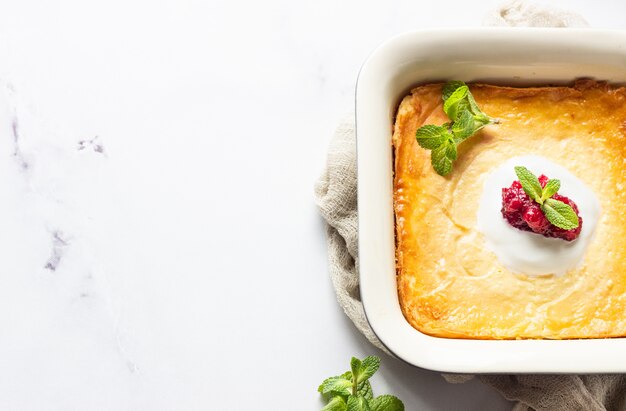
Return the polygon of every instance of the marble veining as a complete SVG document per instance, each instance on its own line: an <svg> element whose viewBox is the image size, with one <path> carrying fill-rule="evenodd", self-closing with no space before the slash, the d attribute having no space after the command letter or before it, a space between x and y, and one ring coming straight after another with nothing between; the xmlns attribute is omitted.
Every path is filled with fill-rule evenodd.
<svg viewBox="0 0 626 411"><path fill-rule="evenodd" d="M80 151L87 149L89 149L96 153L105 154L104 144L102 143L100 137L96 135L94 138L81 140L78 143L77 149Z"/></svg>
<svg viewBox="0 0 626 411"><path fill-rule="evenodd" d="M55 230L51 233L52 237L52 248L51 255L44 267L46 269L51 271L55 271L61 262L64 254L64 249L69 246L69 240L65 238L64 234L59 230Z"/></svg>
<svg viewBox="0 0 626 411"><path fill-rule="evenodd" d="M0 225L4 234L0 238L0 248L6 252L0 263L0 329L6 338L0 351L0 364L6 364L15 354L6 347L17 346L27 354L26 360L40 356L49 358L37 365L41 373L52 378L60 369L66 374L58 383L68 389L82 385L81 379L94 377L115 381L125 374L139 384L138 366L124 343L130 338L121 326L121 310L115 308L108 282L92 244L91 220L96 218L86 206L90 187L97 185L108 160L103 141L99 136L78 140L43 125L28 105L24 103L18 89L10 84L0 82L0 153L4 153L0 162ZM20 391L25 385L23 379L34 370L28 366L11 381L0 380L6 390ZM28 402L30 409L45 409L47 394L42 392L40 398ZM0 399L0 409L19 409L20 402L11 403ZM76 402L67 400L68 409Z"/></svg>
<svg viewBox="0 0 626 411"><path fill-rule="evenodd" d="M20 147L18 125L18 120L16 116L13 116L11 120L11 129L13 137L14 147L13 155L17 161L20 166L22 170L27 170L29 166L21 152ZM13 88L8 88L11 90Z"/></svg>

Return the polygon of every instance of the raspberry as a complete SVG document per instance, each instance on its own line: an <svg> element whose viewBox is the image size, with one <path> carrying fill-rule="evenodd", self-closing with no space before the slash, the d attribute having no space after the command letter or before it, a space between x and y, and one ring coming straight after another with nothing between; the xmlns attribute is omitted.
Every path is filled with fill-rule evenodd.
<svg viewBox="0 0 626 411"><path fill-rule="evenodd" d="M554 194L552 198L563 202L570 205L579 218L579 224L577 228L569 230L565 230L555 226L549 222L541 210L540 206L530 198L524 191L519 181L514 181L510 187L502 189L502 214L509 224L518 229L526 231L530 231L542 235L546 237L559 238L569 241L575 240L580 234L582 227L583 221L579 214L578 207L572 200L565 196L558 194ZM543 188L549 179L546 175L542 175L538 179Z"/></svg>
<svg viewBox="0 0 626 411"><path fill-rule="evenodd" d="M535 203L527 207L523 214L523 219L529 227L533 232L541 234L545 232L551 224L547 219L541 210L539 206Z"/></svg>

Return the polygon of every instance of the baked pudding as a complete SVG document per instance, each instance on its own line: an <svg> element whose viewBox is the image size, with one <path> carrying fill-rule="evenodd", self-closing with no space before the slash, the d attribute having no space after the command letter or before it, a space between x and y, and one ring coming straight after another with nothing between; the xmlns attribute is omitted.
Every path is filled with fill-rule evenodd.
<svg viewBox="0 0 626 411"><path fill-rule="evenodd" d="M428 84L416 88L402 100L397 112L392 140L394 153L394 206L396 226L396 258L398 293L403 314L409 323L421 332L438 337L482 339L560 339L617 337L626 335L626 213L623 208L626 195L626 89L584 79L569 87L514 88L479 84L468 85L472 96L482 111L498 121L482 128L455 148L453 169L443 177L435 169L431 152L418 144L415 133L425 125L441 125L450 121L443 107L442 84ZM502 195L514 182L513 166L524 166L543 178L541 184L554 177L563 181L559 193L570 198L580 209L580 238L546 238L534 232L507 228Z"/></svg>

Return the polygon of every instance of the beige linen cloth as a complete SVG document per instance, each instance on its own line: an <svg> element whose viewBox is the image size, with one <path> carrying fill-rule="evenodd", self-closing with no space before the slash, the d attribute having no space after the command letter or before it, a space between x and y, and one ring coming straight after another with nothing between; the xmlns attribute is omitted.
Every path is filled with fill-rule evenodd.
<svg viewBox="0 0 626 411"><path fill-rule="evenodd" d="M356 151L354 125L354 115L349 115L339 125L330 143L326 168L315 187L316 201L327 224L327 237L330 273L338 301L347 315L371 343L389 354L370 328L365 316L360 299L358 283L357 210ZM540 410L626 410L626 375L480 375L479 379L493 387L509 400L517 401L513 411ZM514 1L495 10L486 16L484 24L495 26L557 27L584 27L588 25L582 17L574 13ZM457 383L469 380L473 376L461 375L444 375L447 381Z"/></svg>

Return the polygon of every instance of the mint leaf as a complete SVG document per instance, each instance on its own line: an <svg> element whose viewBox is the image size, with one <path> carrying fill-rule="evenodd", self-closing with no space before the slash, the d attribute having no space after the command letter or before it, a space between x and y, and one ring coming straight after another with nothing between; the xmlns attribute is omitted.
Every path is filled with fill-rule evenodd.
<svg viewBox="0 0 626 411"><path fill-rule="evenodd" d="M370 401L370 407L371 411L404 411L404 404L397 397L390 395L382 395Z"/></svg>
<svg viewBox="0 0 626 411"><path fill-rule="evenodd" d="M431 151L431 163L436 172L441 175L445 176L450 173L452 167L452 163L457 157L457 148L455 142L451 140L447 140L447 141L437 148Z"/></svg>
<svg viewBox="0 0 626 411"><path fill-rule="evenodd" d="M477 121L482 122L490 122L491 119L479 108L472 94L468 93L467 99L469 104L470 110L475 117Z"/></svg>
<svg viewBox="0 0 626 411"><path fill-rule="evenodd" d="M467 98L469 105L469 109L472 113L474 117L474 134L488 124L495 123L496 121L485 114L478 106L471 92L469 92Z"/></svg>
<svg viewBox="0 0 626 411"><path fill-rule="evenodd" d="M469 88L465 85L456 89L449 97L444 103L443 110L448 116L452 121L457 121L460 114L465 110L469 109L469 101L467 100L467 96L469 92Z"/></svg>
<svg viewBox="0 0 626 411"><path fill-rule="evenodd" d="M423 148L431 150L436 148L440 146L450 135L447 129L447 125L440 126L430 125L426 125L419 128L416 133L416 138L419 145Z"/></svg>
<svg viewBox="0 0 626 411"><path fill-rule="evenodd" d="M442 98L444 102L449 99L449 98L457 88L467 85L464 82L460 81L448 81L444 86L442 92Z"/></svg>
<svg viewBox="0 0 626 411"><path fill-rule="evenodd" d="M543 189L541 198L543 202L544 201L556 194L560 188L560 180L556 179L550 179L548 181Z"/></svg>
<svg viewBox="0 0 626 411"><path fill-rule="evenodd" d="M457 147L453 140L448 140L444 145L446 149L446 157L453 161L457 159L458 154Z"/></svg>
<svg viewBox="0 0 626 411"><path fill-rule="evenodd" d="M364 381L372 377L379 368L380 364L380 358L375 356L369 356L362 360L361 373L357 378L357 383Z"/></svg>
<svg viewBox="0 0 626 411"><path fill-rule="evenodd" d="M365 398L359 395L352 395L348 397L347 406L347 411L370 411L369 403Z"/></svg>
<svg viewBox="0 0 626 411"><path fill-rule="evenodd" d="M494 123L492 119L488 117L483 118L479 117L474 117L474 133L475 133L480 130L487 125Z"/></svg>
<svg viewBox="0 0 626 411"><path fill-rule="evenodd" d="M579 227L579 221L578 217L572 208L572 207L560 201L550 198L549 198L541 205L541 209L549 222L558 227L566 230L570 230Z"/></svg>
<svg viewBox="0 0 626 411"><path fill-rule="evenodd" d="M457 122L464 110L468 110L474 118L475 124L473 134L487 125L495 121L485 114L478 106L469 88L464 82L458 81L452 81L445 84L442 91L442 97L444 101L444 105L443 109L450 119Z"/></svg>
<svg viewBox="0 0 626 411"><path fill-rule="evenodd" d="M365 380L357 384L357 394L362 396L369 401L373 398L373 391L370 383L369 380Z"/></svg>
<svg viewBox="0 0 626 411"><path fill-rule="evenodd" d="M472 114L469 110L464 110L459 116L458 120L452 124L451 130L454 136L455 140L457 144L473 134L475 131L475 125L474 118Z"/></svg>
<svg viewBox="0 0 626 411"><path fill-rule="evenodd" d="M540 204L542 203L542 188L540 183L537 177L525 167L521 166L517 166L514 168L517 176L521 184L523 189L530 198Z"/></svg>
<svg viewBox="0 0 626 411"><path fill-rule="evenodd" d="M342 376L337 376L335 377L331 377L323 381L323 383L318 387L318 391L323 395L350 395L352 392L353 383L351 379L347 379Z"/></svg>
<svg viewBox="0 0 626 411"><path fill-rule="evenodd" d="M350 362L352 377L353 375L352 381L356 383L357 382L362 371L362 361L355 357L352 357L351 362Z"/></svg>
<svg viewBox="0 0 626 411"><path fill-rule="evenodd" d="M323 411L347 411L347 405L345 400L340 396L335 396L320 410Z"/></svg>

